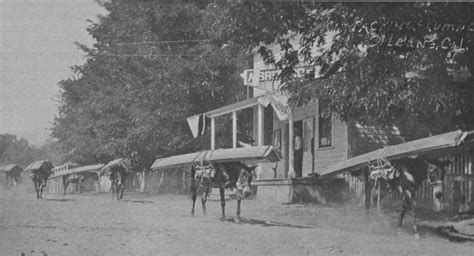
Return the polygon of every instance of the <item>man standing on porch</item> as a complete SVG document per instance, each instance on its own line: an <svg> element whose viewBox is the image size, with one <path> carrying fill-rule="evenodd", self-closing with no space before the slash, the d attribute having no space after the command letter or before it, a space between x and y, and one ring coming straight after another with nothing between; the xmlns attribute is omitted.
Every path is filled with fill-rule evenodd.
<svg viewBox="0 0 474 256"><path fill-rule="evenodd" d="M294 166L295 176L297 177L301 177L302 175L302 171L303 145L301 134L298 128L295 127L294 130Z"/></svg>

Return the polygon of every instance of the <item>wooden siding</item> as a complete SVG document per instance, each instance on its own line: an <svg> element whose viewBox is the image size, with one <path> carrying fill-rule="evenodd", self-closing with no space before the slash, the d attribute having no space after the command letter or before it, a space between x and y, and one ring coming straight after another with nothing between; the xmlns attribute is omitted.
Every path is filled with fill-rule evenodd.
<svg viewBox="0 0 474 256"><path fill-rule="evenodd" d="M347 125L343 122L333 117L332 120L332 146L328 148L319 148L317 143L315 146L314 159L315 172L318 173L322 170L332 165L347 159L348 157L348 150L349 146L348 137L348 132ZM315 129L315 138L319 137L318 129ZM315 127L319 127L318 118L316 118L316 122Z"/></svg>

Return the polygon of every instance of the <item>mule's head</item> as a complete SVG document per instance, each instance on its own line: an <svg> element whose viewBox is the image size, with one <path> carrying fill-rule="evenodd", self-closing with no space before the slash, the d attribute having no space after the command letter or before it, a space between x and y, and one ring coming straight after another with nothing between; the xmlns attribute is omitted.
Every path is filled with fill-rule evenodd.
<svg viewBox="0 0 474 256"><path fill-rule="evenodd" d="M441 210L441 201L444 195L444 184L445 176L447 169L452 162L450 160L442 161L438 161L432 160L427 162L428 165L427 170L427 178L433 189L433 198L435 206L435 211Z"/></svg>
<svg viewBox="0 0 474 256"><path fill-rule="evenodd" d="M240 172L239 179L238 177L237 183L241 183L240 184L242 188L242 193L244 197L248 197L252 194L251 185L252 179L256 176L255 171L256 166L249 167L244 165L241 169Z"/></svg>

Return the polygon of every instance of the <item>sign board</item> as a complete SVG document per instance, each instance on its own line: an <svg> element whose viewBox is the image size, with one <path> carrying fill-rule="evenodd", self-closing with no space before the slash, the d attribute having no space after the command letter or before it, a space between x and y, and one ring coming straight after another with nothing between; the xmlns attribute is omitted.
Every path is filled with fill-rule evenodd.
<svg viewBox="0 0 474 256"><path fill-rule="evenodd" d="M276 79L279 74L280 74L281 70L277 69L267 69L257 70L258 77L256 75L254 69L247 69L240 75L244 80L244 86L252 86L257 87L261 83L271 82L275 82L280 83ZM301 78L315 69L315 67L311 66L296 66L295 69L295 78ZM320 68L316 67L315 74L319 74L319 69Z"/></svg>

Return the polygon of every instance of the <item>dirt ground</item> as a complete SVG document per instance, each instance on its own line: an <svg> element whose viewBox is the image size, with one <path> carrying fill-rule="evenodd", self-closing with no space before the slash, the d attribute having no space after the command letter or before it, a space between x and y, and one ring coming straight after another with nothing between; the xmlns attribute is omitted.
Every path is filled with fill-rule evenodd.
<svg viewBox="0 0 474 256"><path fill-rule="evenodd" d="M363 207L351 204L324 206L309 204L282 205L275 202L263 202L256 199L242 201L242 223L235 223L231 217L235 216L235 201L228 201L226 207L229 218L225 221L220 220L220 203L216 201L208 201L208 216L202 216L201 204L197 204L195 217L190 216L191 201L187 196L175 195L147 196L140 194L125 194L123 201L112 200L110 194L57 195L45 194L43 200L36 200L34 194L18 187L8 191L0 191L0 255L459 255L471 255L474 251L474 242L452 242L421 228L421 239L415 239L410 230L410 220L400 229L395 228L396 214L377 214L375 210L370 219L366 217Z"/></svg>

